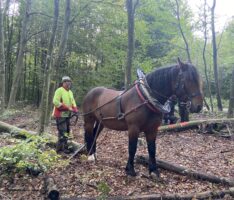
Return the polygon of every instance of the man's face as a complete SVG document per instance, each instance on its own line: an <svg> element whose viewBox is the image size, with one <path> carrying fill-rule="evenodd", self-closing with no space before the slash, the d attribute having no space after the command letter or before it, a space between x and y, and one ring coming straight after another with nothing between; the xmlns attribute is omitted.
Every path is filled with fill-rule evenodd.
<svg viewBox="0 0 234 200"><path fill-rule="evenodd" d="M66 88L70 89L71 87L71 81L67 81L69 80L63 82L63 83Z"/></svg>

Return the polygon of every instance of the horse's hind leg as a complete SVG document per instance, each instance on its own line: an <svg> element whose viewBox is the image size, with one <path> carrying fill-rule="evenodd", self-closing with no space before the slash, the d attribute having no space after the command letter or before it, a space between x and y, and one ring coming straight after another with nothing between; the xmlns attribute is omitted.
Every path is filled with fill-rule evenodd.
<svg viewBox="0 0 234 200"><path fill-rule="evenodd" d="M84 125L85 133L85 141L88 153L88 155L91 155L95 153L96 151L96 141L99 134L103 128L103 125L94 119L90 119L89 117L89 120L83 120L85 121Z"/></svg>
<svg viewBox="0 0 234 200"><path fill-rule="evenodd" d="M90 151L92 151L91 147L92 148L94 138L93 133L94 126L95 120L96 119L90 118L84 118L84 122L85 138L86 147L89 154L90 154L94 153Z"/></svg>
<svg viewBox="0 0 234 200"><path fill-rule="evenodd" d="M145 132L147 144L149 156L149 172L150 174L153 173L158 177L159 177L159 173L158 168L156 164L156 134L155 130L152 130Z"/></svg>
<svg viewBox="0 0 234 200"><path fill-rule="evenodd" d="M96 142L98 137L100 133L103 129L104 127L102 123L98 121L96 121L93 131L93 143L91 149L92 147L91 152L93 152L89 155L96 153Z"/></svg>
<svg viewBox="0 0 234 200"><path fill-rule="evenodd" d="M129 142L128 146L129 156L127 164L125 170L127 175L134 176L136 176L136 173L134 167L134 159L137 148L137 145L139 133L139 129L135 127L130 127L128 130Z"/></svg>

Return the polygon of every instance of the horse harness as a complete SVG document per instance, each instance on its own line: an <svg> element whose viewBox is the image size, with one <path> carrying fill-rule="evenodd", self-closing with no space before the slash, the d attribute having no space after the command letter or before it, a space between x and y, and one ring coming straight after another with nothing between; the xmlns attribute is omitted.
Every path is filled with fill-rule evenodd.
<svg viewBox="0 0 234 200"><path fill-rule="evenodd" d="M139 80L137 80L134 84L138 95L142 102L142 103L137 106L129 111L125 113L124 114L122 110L121 101L122 95L123 93L119 95L116 99L117 109L117 114L116 118L119 120L120 120L124 119L126 115L130 114L131 112L135 111L140 107L144 105L145 105L152 111L156 113L160 112L165 113L169 113L171 109L168 101L163 105L155 98L153 97L153 93L151 89L148 84L144 74L141 70L137 69L140 71L137 71ZM108 118L103 118L106 119Z"/></svg>

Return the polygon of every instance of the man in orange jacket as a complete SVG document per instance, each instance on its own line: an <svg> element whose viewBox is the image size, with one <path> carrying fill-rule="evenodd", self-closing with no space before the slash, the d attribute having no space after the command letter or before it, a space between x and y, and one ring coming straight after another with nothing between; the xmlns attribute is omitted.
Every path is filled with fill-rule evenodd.
<svg viewBox="0 0 234 200"><path fill-rule="evenodd" d="M53 101L54 106L53 115L56 119L56 123L58 131L58 139L57 146L56 148L57 152L63 151L65 152L69 152L69 148L67 143L69 132L70 134L70 120L71 112L73 112L77 113L78 109L76 105L72 91L70 90L71 86L71 78L65 75L62 79L62 86L58 88L55 92L54 96Z"/></svg>

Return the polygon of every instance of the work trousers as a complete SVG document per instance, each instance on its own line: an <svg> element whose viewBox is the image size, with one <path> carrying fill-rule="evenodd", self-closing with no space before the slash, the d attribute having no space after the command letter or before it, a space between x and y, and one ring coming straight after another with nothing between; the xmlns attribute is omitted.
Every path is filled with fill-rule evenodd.
<svg viewBox="0 0 234 200"><path fill-rule="evenodd" d="M58 131L58 140L56 149L58 153L60 151L68 150L68 143L67 145L68 138L70 131L70 118L68 117L59 117L61 118L56 118L56 123Z"/></svg>

